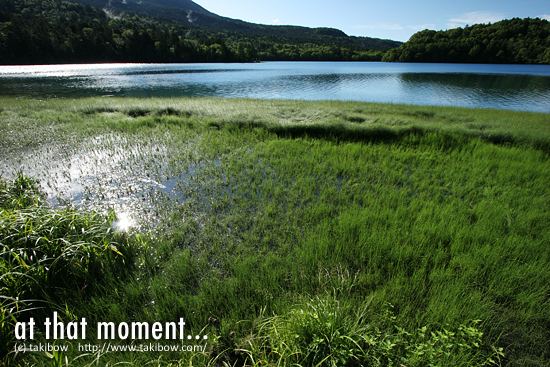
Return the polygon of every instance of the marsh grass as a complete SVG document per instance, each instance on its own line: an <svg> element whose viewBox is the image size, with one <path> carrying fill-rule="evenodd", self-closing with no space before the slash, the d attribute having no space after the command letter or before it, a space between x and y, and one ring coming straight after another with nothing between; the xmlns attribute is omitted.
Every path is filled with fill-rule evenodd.
<svg viewBox="0 0 550 367"><path fill-rule="evenodd" d="M123 234L113 233L110 223L115 220L92 212L80 211L72 207L53 209L47 206L37 181L18 173L14 180L0 180L0 199L2 205L0 215L1 250L0 255L0 288L3 294L0 300L2 340L14 341L14 326L17 321L26 321L31 317L39 321L50 315L52 310L62 310L69 317L71 313L66 307L76 307L90 295L126 278L134 265L134 251L128 237ZM2 355L10 357L11 343L2 343Z"/></svg>
<svg viewBox="0 0 550 367"><path fill-rule="evenodd" d="M482 343L482 334L476 327L475 321L470 325L461 325L455 330L430 330L425 326L411 332L405 330L395 323L396 318L389 303L385 312L373 315L368 312L368 302L357 310L357 303L349 304L343 300L338 300L329 297L325 299L315 298L294 306L286 315L267 317L261 312L249 338L245 338L240 351L246 353L247 365L254 366L272 365L279 366L388 366L395 365L418 366L439 366L458 365L479 366L496 364L503 355L500 350L479 347Z"/></svg>
<svg viewBox="0 0 550 367"><path fill-rule="evenodd" d="M3 177L20 178L13 170L34 171L41 184L54 193L64 192L69 203L75 192L61 187L82 187L86 199L75 203L83 208L45 208L37 203L33 185L22 186L21 197L28 197L36 217L31 220L16 199L6 211L6 239L26 222L32 230L63 222L52 213L82 216L80 232L101 227L100 235L83 238L87 253L95 251L105 264L100 276L92 269L83 275L63 265L70 275L44 295L69 294L67 305L48 298L48 308L65 310L64 317L119 322L133 320L162 323L184 317L191 333L209 334L209 352L190 355L183 353L83 355L74 349L66 356L71 365L113 365L117 363L169 365L419 365L463 366L482 365L548 365L550 270L550 197L549 176L550 123L547 114L361 103L200 99L95 99L38 101L3 99L2 126ZM110 209L122 202L131 211L148 214L136 217L144 224L134 246L115 245L123 257L107 244L120 236L107 231L114 215ZM36 282L22 282L8 294L3 290L5 309L15 309L14 298L23 291L32 299ZM16 249L30 248L46 234L27 232L32 241L18 240ZM26 355L26 363L39 365L56 359ZM107 281L109 285L87 286L83 295L79 287L90 283L86 276ZM74 259L62 251L49 253L46 258ZM85 213L100 208L103 215Z"/></svg>

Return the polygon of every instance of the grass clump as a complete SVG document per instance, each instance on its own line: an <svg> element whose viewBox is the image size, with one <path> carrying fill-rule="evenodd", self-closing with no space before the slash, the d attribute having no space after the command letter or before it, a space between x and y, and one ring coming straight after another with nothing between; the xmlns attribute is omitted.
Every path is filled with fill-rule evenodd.
<svg viewBox="0 0 550 367"><path fill-rule="evenodd" d="M44 200L44 195L40 189L39 184L34 178L27 177L20 173L17 173L16 177L11 181L5 180L0 178L0 207L4 210L11 210L22 209L34 206L38 206L42 204Z"/></svg>
<svg viewBox="0 0 550 367"><path fill-rule="evenodd" d="M425 326L409 332L399 326L390 304L383 313L373 314L368 310L369 303L356 310L357 305L330 297L324 298L318 297L296 305L287 315L266 317L262 312L256 321L253 334L242 341L243 345L241 350L246 356L245 365L256 366L274 365L279 366L422 366L486 366L496 364L504 355L501 349L484 345L482 338L483 333L477 328L477 321L469 325L461 325L455 330L429 328Z"/></svg>

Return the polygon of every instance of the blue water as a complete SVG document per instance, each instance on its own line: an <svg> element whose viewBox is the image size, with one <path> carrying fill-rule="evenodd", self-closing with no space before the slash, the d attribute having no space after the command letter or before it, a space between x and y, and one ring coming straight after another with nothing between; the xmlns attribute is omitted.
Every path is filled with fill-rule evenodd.
<svg viewBox="0 0 550 367"><path fill-rule="evenodd" d="M346 100L372 102L454 106L532 111L550 113L550 65L425 64L411 63L355 62L267 62L251 64L99 64L77 65L15 66L0 66L0 95L28 96L35 98L74 98L91 96L166 97L191 96L196 97L212 96L226 98L291 99L310 100Z"/></svg>

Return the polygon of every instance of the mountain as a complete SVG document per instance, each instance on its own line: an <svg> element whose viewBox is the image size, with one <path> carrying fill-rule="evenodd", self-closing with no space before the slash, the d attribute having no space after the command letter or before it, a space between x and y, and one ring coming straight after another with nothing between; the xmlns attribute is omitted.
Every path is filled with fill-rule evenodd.
<svg viewBox="0 0 550 367"><path fill-rule="evenodd" d="M183 11L186 13L191 12L214 17L219 17L215 14L210 12L194 2L190 0L146 0L148 1L138 0L78 0L73 2L90 5L98 8L111 9L115 9L139 13L153 13L149 15L158 15L154 12L166 12L167 9L178 12Z"/></svg>
<svg viewBox="0 0 550 367"><path fill-rule="evenodd" d="M312 28L296 26L277 26L256 24L219 16L210 12L189 0L75 0L81 3L58 0L0 0L0 64L100 63L111 62L152 62L156 63L209 62L298 61L380 61L387 51L399 46L401 42L364 37L349 36L340 30L332 28Z"/></svg>
<svg viewBox="0 0 550 367"><path fill-rule="evenodd" d="M114 14L130 12L145 16L165 19L200 29L209 29L243 33L253 36L283 37L303 40L299 43L309 42L319 44L343 44L376 50L386 50L399 47L403 42L366 37L349 36L340 30L332 28L313 28L298 26L286 26L257 24L220 16L205 9L191 0L71 0L75 2L101 8Z"/></svg>

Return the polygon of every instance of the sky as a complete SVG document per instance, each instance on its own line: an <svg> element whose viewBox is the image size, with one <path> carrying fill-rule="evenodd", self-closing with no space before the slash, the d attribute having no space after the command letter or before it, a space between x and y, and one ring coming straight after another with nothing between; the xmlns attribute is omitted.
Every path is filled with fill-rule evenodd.
<svg viewBox="0 0 550 367"><path fill-rule="evenodd" d="M219 15L254 23L304 26L309 27L330 27L340 29L349 35L406 41L416 32L424 29L443 30L479 23L492 23L505 19L518 18L542 18L550 20L550 0L544 0L460 0L456 1L430 0L405 1L401 0L283 0L269 1L247 0L193 0L207 10Z"/></svg>

